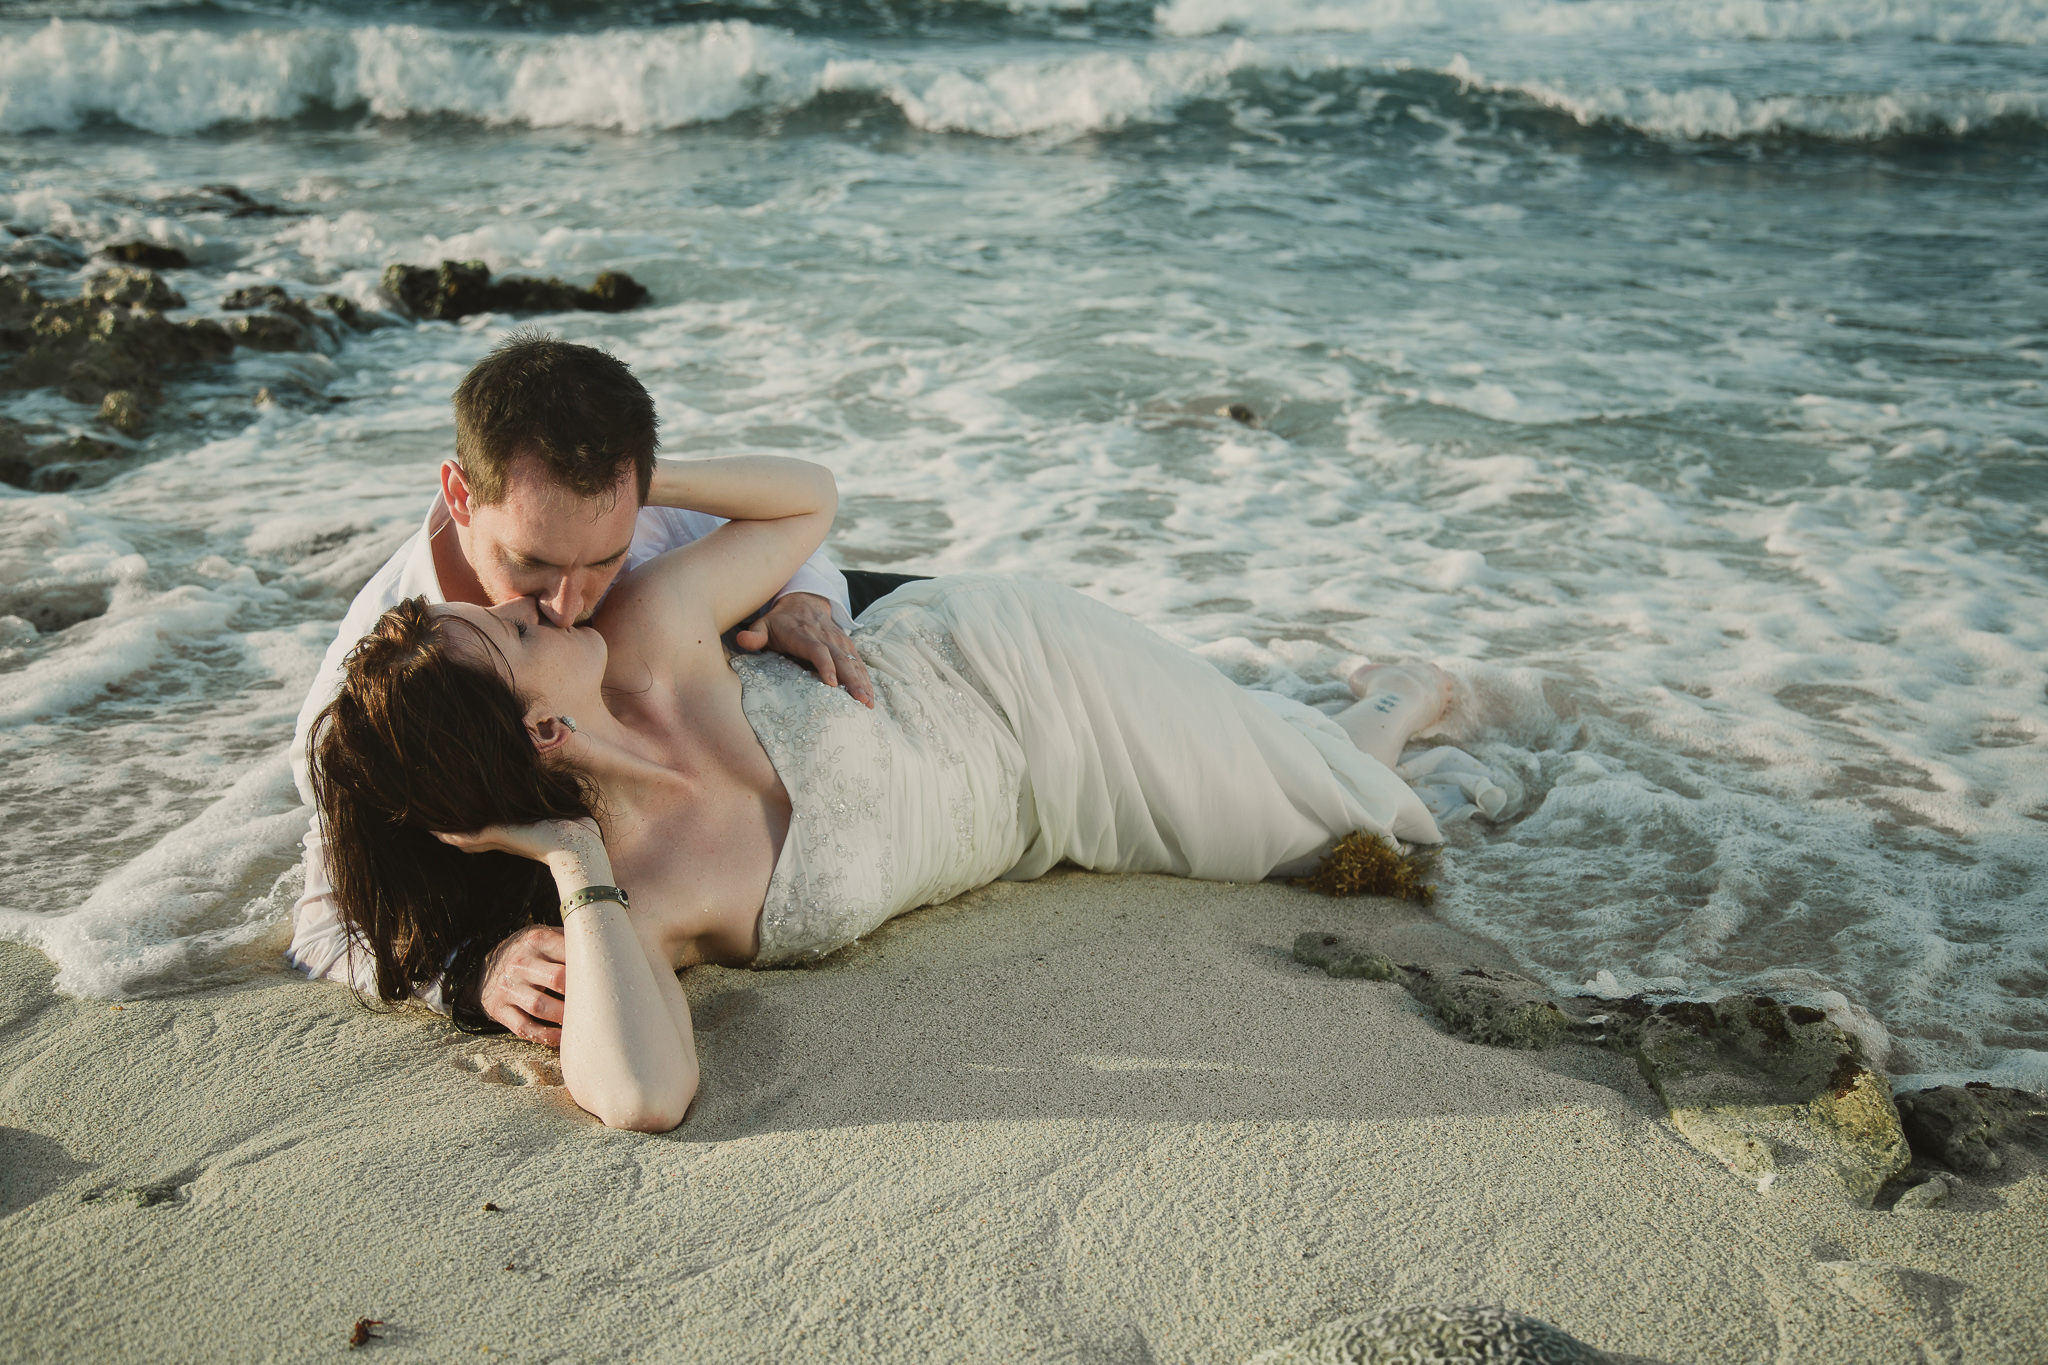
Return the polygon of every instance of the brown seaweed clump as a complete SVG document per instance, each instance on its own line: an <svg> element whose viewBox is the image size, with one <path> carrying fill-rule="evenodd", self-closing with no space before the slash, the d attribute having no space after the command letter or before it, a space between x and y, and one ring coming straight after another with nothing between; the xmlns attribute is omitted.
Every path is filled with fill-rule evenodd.
<svg viewBox="0 0 2048 1365"><path fill-rule="evenodd" d="M1434 899L1435 885L1423 881L1438 855L1436 848L1405 855L1392 840L1367 830L1356 830L1340 838L1310 877L1294 879L1297 885L1334 897L1377 895L1413 901L1427 907Z"/></svg>

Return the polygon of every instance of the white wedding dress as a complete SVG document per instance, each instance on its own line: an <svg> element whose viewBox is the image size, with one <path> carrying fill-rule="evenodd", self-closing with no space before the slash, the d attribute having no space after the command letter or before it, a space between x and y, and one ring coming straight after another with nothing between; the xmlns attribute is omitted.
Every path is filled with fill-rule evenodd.
<svg viewBox="0 0 2048 1365"><path fill-rule="evenodd" d="M877 705L870 711L777 654L735 656L745 714L791 796L792 820L768 889L760 924L760 966L813 959L843 947L896 915L998 879L1033 879L1064 860L1088 869L1241 881L1304 872L1343 834L1363 828L1413 842L1441 842L1435 822L1413 792L1383 764L1359 751L1329 717L1290 699L1238 687L1211 665L1108 607L1063 587L1026 579L957 576L906 585L867 610L853 637L873 679Z"/></svg>

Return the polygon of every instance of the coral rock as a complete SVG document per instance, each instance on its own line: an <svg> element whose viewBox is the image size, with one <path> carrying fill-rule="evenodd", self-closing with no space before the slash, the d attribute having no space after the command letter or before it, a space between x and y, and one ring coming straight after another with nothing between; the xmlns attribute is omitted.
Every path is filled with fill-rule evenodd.
<svg viewBox="0 0 2048 1365"><path fill-rule="evenodd" d="M1747 1176L1760 1177L1775 1171L1769 1128L1778 1123L1798 1123L1818 1138L1841 1185L1854 1201L1867 1206L1884 1183L1906 1167L1910 1158L1887 1080L1862 1062L1858 1043L1815 1009L1786 1008L1769 996L1733 995L1714 1002L1671 1002L1642 1019L1632 1047L1641 1071L1665 1105L1675 1126L1694 1144Z"/></svg>
<svg viewBox="0 0 2048 1365"><path fill-rule="evenodd" d="M1309 932L1297 936L1292 951L1294 960L1305 965L1323 968L1331 977L1393 982L1401 977L1401 969L1390 959L1341 936Z"/></svg>
<svg viewBox="0 0 2048 1365"><path fill-rule="evenodd" d="M1320 1325L1284 1344L1253 1357L1248 1365L1445 1365L1606 1365L1613 1357L1542 1320L1497 1307L1456 1305L1443 1307L1419 1306L1397 1308Z"/></svg>
<svg viewBox="0 0 2048 1365"><path fill-rule="evenodd" d="M1499 1047L1536 1050L1552 1046L1571 1032L1572 1022L1549 992L1536 982L1517 973L1468 967L1459 970L1419 968L1406 972L1406 985L1416 998L1431 1009L1452 1033L1473 1042Z"/></svg>

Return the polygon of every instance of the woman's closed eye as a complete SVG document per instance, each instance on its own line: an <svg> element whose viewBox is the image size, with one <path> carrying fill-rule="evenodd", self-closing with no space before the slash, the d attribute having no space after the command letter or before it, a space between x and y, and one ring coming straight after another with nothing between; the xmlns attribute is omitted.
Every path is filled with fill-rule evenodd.
<svg viewBox="0 0 2048 1365"><path fill-rule="evenodd" d="M527 635L527 627L525 623L519 622L513 622L518 638L523 640Z"/></svg>

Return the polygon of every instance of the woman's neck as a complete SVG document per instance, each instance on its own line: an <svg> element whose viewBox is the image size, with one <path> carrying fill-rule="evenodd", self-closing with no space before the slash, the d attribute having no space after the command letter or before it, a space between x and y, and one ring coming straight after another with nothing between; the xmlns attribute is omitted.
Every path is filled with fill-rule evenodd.
<svg viewBox="0 0 2048 1365"><path fill-rule="evenodd" d="M688 764L651 758L652 738L640 734L603 707L593 707L588 719L579 718L577 731L561 751L563 758L596 784L608 844L630 843L636 833L648 827L654 812L675 810L679 787L687 787L691 780Z"/></svg>

